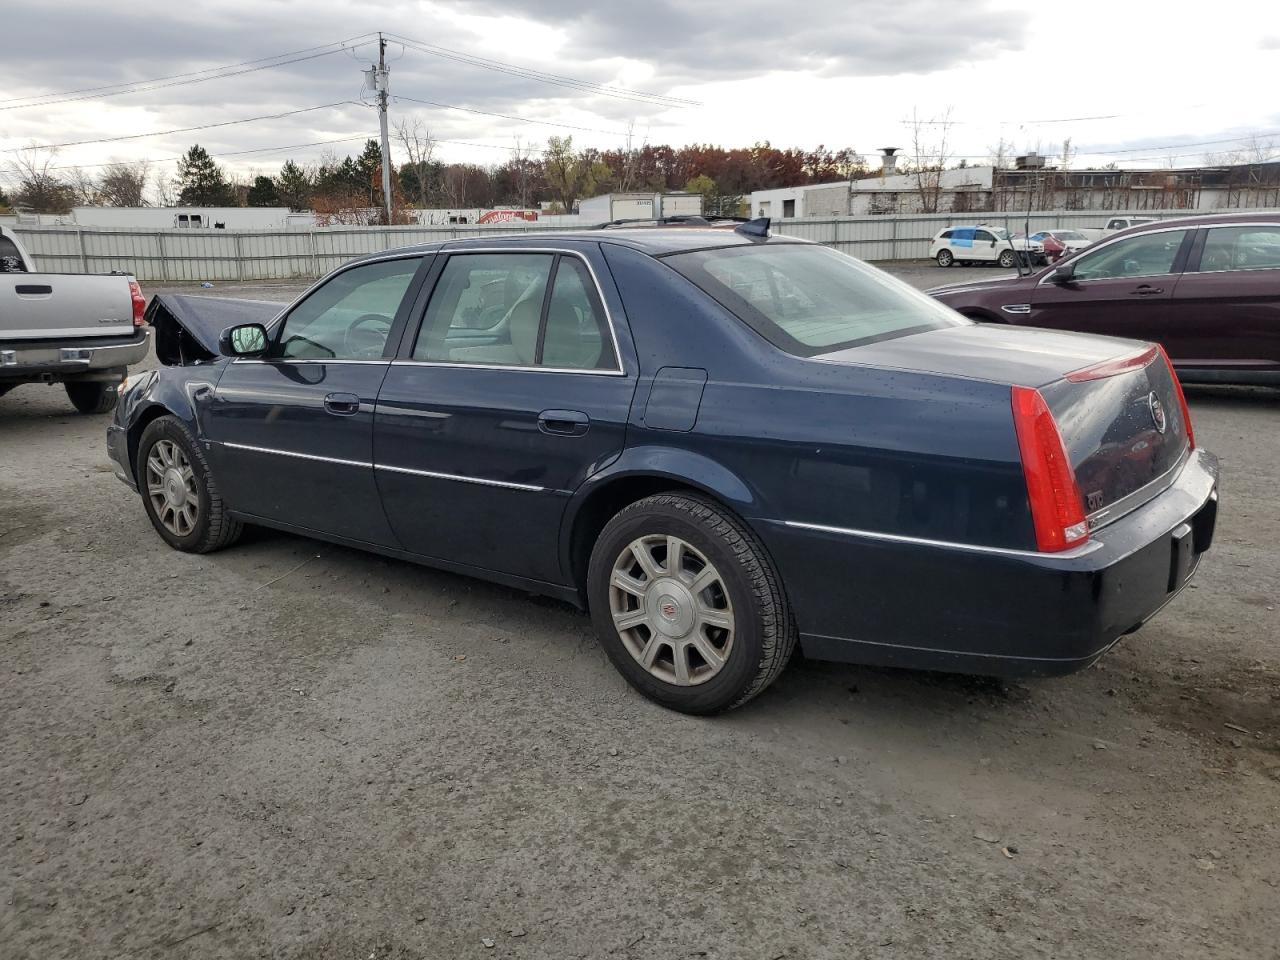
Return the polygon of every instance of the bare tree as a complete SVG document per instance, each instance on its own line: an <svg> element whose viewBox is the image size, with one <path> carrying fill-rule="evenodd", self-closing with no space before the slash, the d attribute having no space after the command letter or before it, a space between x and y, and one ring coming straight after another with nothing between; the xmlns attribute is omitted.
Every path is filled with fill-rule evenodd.
<svg viewBox="0 0 1280 960"><path fill-rule="evenodd" d="M410 120L401 120L396 127L396 136L406 151L409 166L414 172L416 187L414 199L419 209L428 208L429 174L436 143L429 130L418 117Z"/></svg>
<svg viewBox="0 0 1280 960"><path fill-rule="evenodd" d="M57 155L56 149L44 148L32 143L20 150L7 165L8 171L17 184L11 197L15 206L26 207L37 213L67 213L75 199L73 187L55 173L54 161Z"/></svg>
<svg viewBox="0 0 1280 960"><path fill-rule="evenodd" d="M523 144L520 137L516 135L511 155L511 165L518 207L527 208L530 204L534 165L532 158L534 149L531 145Z"/></svg>
<svg viewBox="0 0 1280 960"><path fill-rule="evenodd" d="M150 164L145 159L131 163L117 163L109 165L98 178L96 190L100 202L106 205L121 207L139 207L146 206L145 194L150 176Z"/></svg>
<svg viewBox="0 0 1280 960"><path fill-rule="evenodd" d="M63 178L72 191L74 205L94 205L99 203L97 185L93 177L82 167L75 166L67 168Z"/></svg>
<svg viewBox="0 0 1280 960"><path fill-rule="evenodd" d="M953 123L951 119L952 107L947 107L940 117L921 119L913 107L912 124L913 172L922 213L938 213L942 191L943 172L950 157L950 134Z"/></svg>

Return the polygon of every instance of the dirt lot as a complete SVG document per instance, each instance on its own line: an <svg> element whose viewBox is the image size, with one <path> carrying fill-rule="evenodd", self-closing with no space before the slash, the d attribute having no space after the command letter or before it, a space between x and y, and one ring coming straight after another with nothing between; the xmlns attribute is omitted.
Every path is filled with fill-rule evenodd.
<svg viewBox="0 0 1280 960"><path fill-rule="evenodd" d="M197 557L171 552L152 531L136 498L111 475L104 452L104 419L75 416L60 389L26 385L0 401L0 949L3 957L558 958L1275 957L1280 935L1280 613L1280 513L1274 494L1280 459L1280 393L1230 389L1190 391L1198 439L1224 459L1218 540L1191 589L1093 669L1062 680L1010 683L796 661L769 693L735 714L705 721L668 713L630 692L595 643L586 617L565 606L443 573L275 533L258 532L227 552ZM222 286L206 293L288 298L298 286ZM896 269L921 286L939 282L942 270L911 265Z"/></svg>

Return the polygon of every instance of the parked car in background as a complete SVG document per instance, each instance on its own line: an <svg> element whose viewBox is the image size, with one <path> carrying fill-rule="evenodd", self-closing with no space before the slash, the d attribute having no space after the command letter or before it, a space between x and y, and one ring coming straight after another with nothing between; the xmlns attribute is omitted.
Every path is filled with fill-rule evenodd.
<svg viewBox="0 0 1280 960"><path fill-rule="evenodd" d="M986 225L971 226L962 225L948 227L938 232L932 240L929 255L939 266L948 267L957 264L994 264L1011 270L1021 262L1025 265L1044 264L1045 260L1042 244L1024 237L1015 239L1005 229Z"/></svg>
<svg viewBox="0 0 1280 960"><path fill-rule="evenodd" d="M1047 261L1052 262L1075 253L1090 245L1094 240L1079 231L1069 229L1044 230L1031 234L1030 240L1041 243Z"/></svg>
<svg viewBox="0 0 1280 960"><path fill-rule="evenodd" d="M1211 541L1216 513L1216 459L1196 446L1176 377L1156 348L1131 341L975 324L882 272L820 245L773 235L757 221L729 229L686 226L478 238L386 251L341 267L289 306L178 296L158 296L149 307L162 366L130 379L106 442L118 476L137 490L155 531L175 549L198 553L231 545L244 523L263 524L556 596L588 608L603 647L628 682L662 705L701 714L743 704L777 678L797 641L810 657L978 673L1063 674L1092 664L1123 634L1138 628L1185 585Z"/></svg>
<svg viewBox="0 0 1280 960"><path fill-rule="evenodd" d="M1155 218L1122 216L1111 218L1102 229L1102 235L1107 236L1137 226L1160 222Z"/></svg>
<svg viewBox="0 0 1280 960"><path fill-rule="evenodd" d="M15 234L0 226L0 397L21 383L62 383L74 408L85 414L106 413L115 405L118 387L125 377L127 366L145 358L149 346L143 323L145 300L135 279L126 275L53 274L37 272Z"/></svg>
<svg viewBox="0 0 1280 960"><path fill-rule="evenodd" d="M1280 385L1280 215L1261 213L1236 213L1148 223L1120 233L1029 276L936 287L928 293L972 319L1130 337L1163 343L1184 381Z"/></svg>

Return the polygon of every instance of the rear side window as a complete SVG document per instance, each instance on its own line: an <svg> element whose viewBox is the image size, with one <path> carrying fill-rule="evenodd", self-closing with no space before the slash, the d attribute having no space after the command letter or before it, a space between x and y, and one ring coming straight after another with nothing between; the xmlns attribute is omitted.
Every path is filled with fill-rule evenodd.
<svg viewBox="0 0 1280 960"><path fill-rule="evenodd" d="M0 273L16 273L25 272L23 261L14 242L0 233Z"/></svg>
<svg viewBox="0 0 1280 960"><path fill-rule="evenodd" d="M1201 272L1222 271L1235 271L1280 268L1280 227L1248 225L1236 227L1215 227L1209 229L1199 268Z"/></svg>
<svg viewBox="0 0 1280 960"><path fill-rule="evenodd" d="M945 230L940 234L939 239L944 240L952 238L954 231L950 230Z"/></svg>
<svg viewBox="0 0 1280 960"><path fill-rule="evenodd" d="M783 243L702 251L667 256L663 261L681 273L771 343L789 353L807 357L929 330L969 324L961 316L907 285L844 254L816 245Z"/></svg>

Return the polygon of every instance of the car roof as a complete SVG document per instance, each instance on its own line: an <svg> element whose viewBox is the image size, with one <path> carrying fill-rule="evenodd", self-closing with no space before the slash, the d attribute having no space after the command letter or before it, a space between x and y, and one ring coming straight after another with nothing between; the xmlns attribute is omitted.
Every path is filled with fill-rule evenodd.
<svg viewBox="0 0 1280 960"><path fill-rule="evenodd" d="M653 256L661 256L678 252L769 244L809 244L805 239L772 235L766 238L753 237L725 227L679 226L650 226L524 233L504 233L496 231L492 234L403 246L368 255L352 262L382 259L391 256L486 247L498 242L534 247L570 242L609 243L628 247Z"/></svg>
<svg viewBox="0 0 1280 960"><path fill-rule="evenodd" d="M1280 212L1249 211L1244 212L1191 215L1174 219L1150 219L1139 222L1139 218L1121 217L1111 219L1126 219L1135 221L1134 225L1112 235L1114 236L1137 234L1155 229L1162 230L1167 228L1220 226L1280 223Z"/></svg>

